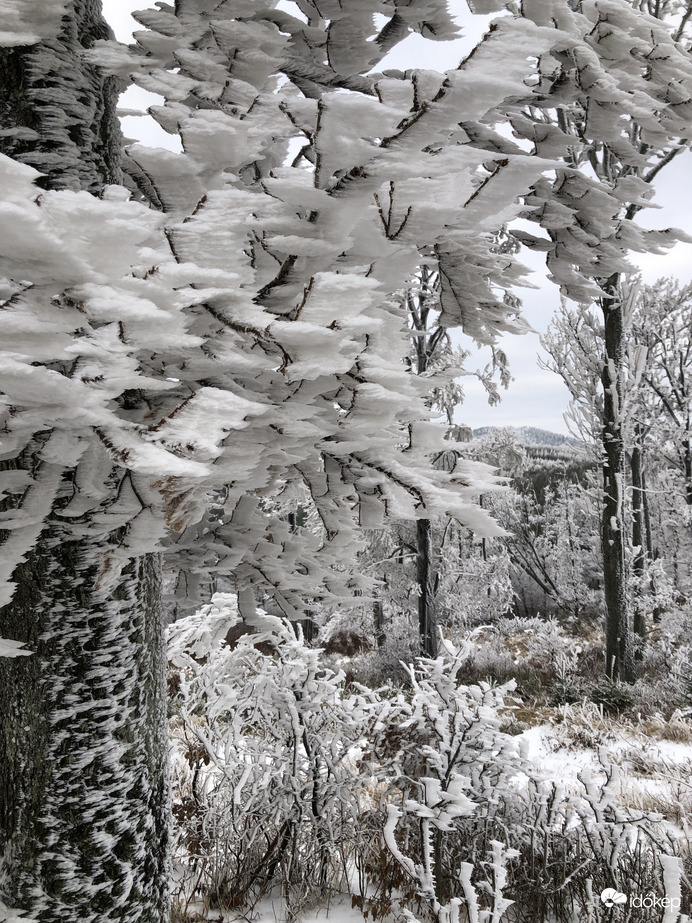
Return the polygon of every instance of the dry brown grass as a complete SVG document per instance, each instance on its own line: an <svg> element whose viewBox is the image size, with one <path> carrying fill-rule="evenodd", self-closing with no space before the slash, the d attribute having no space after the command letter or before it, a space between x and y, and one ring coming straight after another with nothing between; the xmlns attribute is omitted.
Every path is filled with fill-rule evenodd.
<svg viewBox="0 0 692 923"><path fill-rule="evenodd" d="M501 710L503 722L501 728L502 732L517 736L530 728L552 722L555 711L552 707L521 703L512 704Z"/></svg>
<svg viewBox="0 0 692 923"><path fill-rule="evenodd" d="M647 813L658 814L677 827L688 837L691 832L689 822L692 817L692 785L690 781L692 770L692 760L681 763L673 763L651 752L642 752L638 750L630 750L622 755L627 767L624 775L621 800L624 806Z"/></svg>
<svg viewBox="0 0 692 923"><path fill-rule="evenodd" d="M651 739L687 743L692 743L692 720L678 710L667 720L658 714L643 720L640 724L643 733Z"/></svg>

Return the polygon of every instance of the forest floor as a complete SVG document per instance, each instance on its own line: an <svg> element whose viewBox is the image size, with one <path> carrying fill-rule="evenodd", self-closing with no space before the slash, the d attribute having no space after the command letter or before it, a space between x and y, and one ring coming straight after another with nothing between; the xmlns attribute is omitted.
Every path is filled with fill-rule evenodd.
<svg viewBox="0 0 692 923"><path fill-rule="evenodd" d="M668 722L660 718L635 720L605 714L602 707L585 700L581 703L550 707L513 706L509 713L508 726L515 729L517 738L524 743L524 754L545 778L560 785L566 794L578 793L582 787L578 777L586 771L594 778L604 777L607 768L615 767L618 774L619 801L623 808L662 816L667 833L674 837L692 838L692 720L675 715ZM286 923L287 917L282 900L278 897L264 899L251 909L241 912L197 909L197 920L217 923ZM308 912L300 917L300 923L363 923L363 914L352 906L350 894L333 896L329 905Z"/></svg>
<svg viewBox="0 0 692 923"><path fill-rule="evenodd" d="M680 843L680 854L689 854L692 833L692 684L688 668L692 649L688 637L689 612L677 612L661 625L640 661L640 678L632 686L606 681L602 674L602 653L597 630L589 633L582 624L578 635L549 619L504 619L471 632L472 650L456 678L462 684L516 682L516 691L505 698L500 730L518 740L526 771L553 785L569 803L588 796L588 785L607 786L614 807L635 822L645 816L659 825L656 833L670 844ZM181 920L220 923L288 923L290 918L280 897L263 899L242 911L205 910L201 905L188 905ZM352 905L351 894L333 895L328 905L304 912L295 923L363 923L364 913ZM352 670L355 681L370 680L372 653L362 658L343 657L327 661L332 668ZM520 794L532 787L528 776L519 771L510 786ZM387 915L379 917L380 923L394 923Z"/></svg>
<svg viewBox="0 0 692 923"><path fill-rule="evenodd" d="M642 722L639 726L603 716L594 706L582 705L577 707L563 705L552 721L534 726L520 735L528 745L528 756L532 763L539 765L547 778L559 782L568 790L579 785L578 776L585 770L602 774L604 764L619 769L620 802L623 807L660 814L684 835L690 832L688 823L692 816L692 724L681 720L652 727L652 722ZM671 739L677 731L678 739Z"/></svg>

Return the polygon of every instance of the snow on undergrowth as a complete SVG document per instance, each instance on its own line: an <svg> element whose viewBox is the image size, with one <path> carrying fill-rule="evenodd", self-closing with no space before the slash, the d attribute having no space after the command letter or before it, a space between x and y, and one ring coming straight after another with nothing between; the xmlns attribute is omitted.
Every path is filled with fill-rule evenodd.
<svg viewBox="0 0 692 923"><path fill-rule="evenodd" d="M343 673L327 669L319 651L306 645L297 626L261 612L250 626L241 621L234 597L218 595L202 613L171 625L169 650L173 712L171 720L175 867L175 920L227 919L260 911L272 899L279 919L321 919L329 905L350 899L351 909L372 920L448 923L564 923L614 920L599 894L608 887L628 895L653 895L659 904L620 912L620 919L659 923L661 901L676 902L665 920L685 920L690 863L689 844L681 829L647 807L626 804L624 760L603 747L590 766L572 750L573 761L582 771L550 773L549 744L532 759L538 740L506 733L514 685L458 681L471 650L445 642L442 656L408 665L408 684L374 689L348 681Z"/></svg>

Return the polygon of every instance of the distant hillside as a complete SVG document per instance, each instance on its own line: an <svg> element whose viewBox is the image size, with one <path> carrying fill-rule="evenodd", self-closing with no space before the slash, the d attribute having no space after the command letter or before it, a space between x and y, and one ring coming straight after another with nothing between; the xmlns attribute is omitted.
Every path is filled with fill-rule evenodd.
<svg viewBox="0 0 692 923"><path fill-rule="evenodd" d="M517 444L524 448L525 459L521 469L513 474L513 487L520 493L533 493L542 504L547 487L555 488L557 484L564 482L583 483L597 462L593 452L589 452L585 443L573 437L534 427L483 427L473 430L473 437L480 437L507 429L514 434Z"/></svg>
<svg viewBox="0 0 692 923"><path fill-rule="evenodd" d="M517 443L526 446L537 446L568 447L578 449L583 448L583 442L571 436L529 426L511 427L500 427L488 426L473 429L473 437L481 437L503 429L509 430L515 434Z"/></svg>

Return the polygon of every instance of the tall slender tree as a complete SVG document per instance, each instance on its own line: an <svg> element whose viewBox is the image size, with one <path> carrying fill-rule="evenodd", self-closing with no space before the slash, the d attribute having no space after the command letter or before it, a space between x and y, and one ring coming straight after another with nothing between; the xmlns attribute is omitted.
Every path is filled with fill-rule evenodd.
<svg viewBox="0 0 692 923"><path fill-rule="evenodd" d="M541 194L530 200L539 208L528 216L547 229L548 240L519 232L518 238L546 252L549 270L565 296L579 302L597 304L603 314L605 358L601 373L603 411L601 436L603 487L601 535L606 605L606 669L608 676L633 681L635 673L631 635L632 612L627 588L628 570L626 551L626 451L623 414L625 362L624 280L633 267L625 259L628 248L645 249L653 234L637 228L633 220L652 195L651 185L660 171L688 146L690 134L687 113L690 84L690 57L679 44L690 17L678 3L640 4L640 12L629 4L597 2L523 4L539 27L552 24L565 30L574 19L590 22L590 31L581 50L567 43L540 61L542 106L529 106L511 119L517 133L545 153L569 139L564 168L554 189L552 208L563 209L577 220L562 229L548 229ZM675 232L658 232L658 245L665 245ZM612 119L613 109L622 106L620 117ZM678 16L672 29L663 21ZM611 190L608 200L601 198L605 189ZM609 78L600 82L606 68ZM669 70L674 59L678 70Z"/></svg>
<svg viewBox="0 0 692 923"><path fill-rule="evenodd" d="M407 314L412 333L411 367L414 374L427 377L447 334L446 330L434 322L439 315L439 276L431 272L427 266L422 266L418 286L410 288L406 295ZM416 522L416 572L418 587L418 626L421 649L424 656L433 657L437 656L437 615L436 610L437 572L431 519L421 518Z"/></svg>

